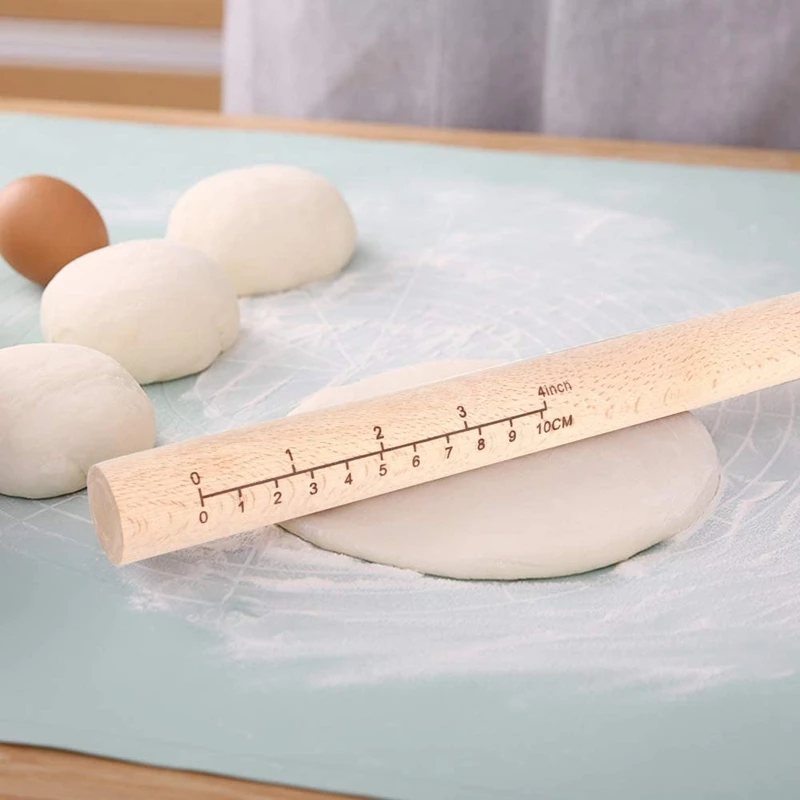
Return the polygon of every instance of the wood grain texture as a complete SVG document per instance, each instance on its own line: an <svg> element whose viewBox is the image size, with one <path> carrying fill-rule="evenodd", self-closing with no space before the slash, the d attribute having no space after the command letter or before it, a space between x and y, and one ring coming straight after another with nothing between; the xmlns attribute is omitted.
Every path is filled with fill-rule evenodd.
<svg viewBox="0 0 800 800"><path fill-rule="evenodd" d="M708 405L800 378L800 297L799 293L704 317L475 372L396 393L134 453L92 466L88 475L89 500L98 536L112 563L125 564L416 485Z"/></svg>
<svg viewBox="0 0 800 800"><path fill-rule="evenodd" d="M221 81L220 76L152 72L103 71L85 69L8 65L0 65L0 96L7 98L38 98L97 103L111 103L125 105L177 108L211 110L220 109Z"/></svg>
<svg viewBox="0 0 800 800"><path fill-rule="evenodd" d="M349 796L250 782L198 773L150 767L55 750L0 744L0 800L112 800L227 800L341 800Z"/></svg>
<svg viewBox="0 0 800 800"><path fill-rule="evenodd" d="M62 21L77 21L101 23L165 26L200 29L220 29L222 24L224 0L0 0L0 16L41 20Z"/></svg>
<svg viewBox="0 0 800 800"><path fill-rule="evenodd" d="M724 166L736 168L800 171L800 152L623 141L542 136L537 134L494 132L460 129L439 129L366 123L279 119L264 117L239 117L210 112L20 99L3 99L0 88L0 111L4 111L140 123L241 130L267 131L373 140L425 143L492 150L538 153L548 155L600 158L708 166Z"/></svg>

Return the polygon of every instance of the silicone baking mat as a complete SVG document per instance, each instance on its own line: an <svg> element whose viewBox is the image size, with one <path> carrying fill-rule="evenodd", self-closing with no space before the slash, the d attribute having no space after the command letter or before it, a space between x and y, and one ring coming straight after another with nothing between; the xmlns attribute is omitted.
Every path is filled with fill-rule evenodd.
<svg viewBox="0 0 800 800"><path fill-rule="evenodd" d="M724 464L724 492L702 526L616 567L561 580L469 583L422 576L320 551L274 528L120 569L109 565L95 540L84 493L41 502L0 497L0 739L69 748L152 763L394 798L585 797L637 798L790 796L799 792L800 595L798 386L789 385L701 410ZM361 240L355 261L338 278L279 295L242 300L243 330L236 345L200 376L151 387L162 443L279 417L316 389L415 362L456 358L515 360L800 289L800 175L588 160L251 132L204 130L0 115L0 181L35 172L59 175L85 190L104 212L114 241L162 235L171 203L196 180L222 169L261 162L291 163L319 171L340 185L357 218ZM0 346L38 340L38 290L0 264Z"/></svg>

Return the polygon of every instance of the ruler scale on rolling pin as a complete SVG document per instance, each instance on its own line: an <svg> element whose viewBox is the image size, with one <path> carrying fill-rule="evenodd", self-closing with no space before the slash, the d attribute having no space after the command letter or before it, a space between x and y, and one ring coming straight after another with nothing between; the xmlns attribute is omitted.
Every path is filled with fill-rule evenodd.
<svg viewBox="0 0 800 800"><path fill-rule="evenodd" d="M89 499L98 536L110 559L117 564L128 563L349 503L692 409L800 378L800 297L797 293L709 316L472 373L393 394L170 445L99 463L88 474Z"/></svg>

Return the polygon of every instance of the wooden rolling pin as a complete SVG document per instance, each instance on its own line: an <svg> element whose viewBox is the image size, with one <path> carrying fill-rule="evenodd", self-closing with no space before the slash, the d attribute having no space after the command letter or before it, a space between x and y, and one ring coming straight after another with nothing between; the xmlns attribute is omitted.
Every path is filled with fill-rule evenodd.
<svg viewBox="0 0 800 800"><path fill-rule="evenodd" d="M710 316L476 372L394 394L171 445L107 461L92 467L88 476L89 501L100 542L113 563L124 564L495 463L699 407L800 378L800 292Z"/></svg>

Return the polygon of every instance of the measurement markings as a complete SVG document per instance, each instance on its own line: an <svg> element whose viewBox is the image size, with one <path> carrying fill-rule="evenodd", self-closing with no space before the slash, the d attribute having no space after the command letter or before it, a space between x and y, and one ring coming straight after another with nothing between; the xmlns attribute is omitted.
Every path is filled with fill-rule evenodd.
<svg viewBox="0 0 800 800"><path fill-rule="evenodd" d="M494 426L508 422L513 426L513 421L519 419L540 414L542 419L547 407L546 400L541 408L529 411L478 425L469 426L465 420L465 429L452 431L389 447L381 442L381 449L318 465L307 469L297 470L292 462L293 471L275 477L271 477L203 494L202 498L207 499L271 483L277 487L280 480L344 465L349 469L350 462L378 456L383 460L383 454L443 439L449 442L451 436L455 436L466 432Z"/></svg>

